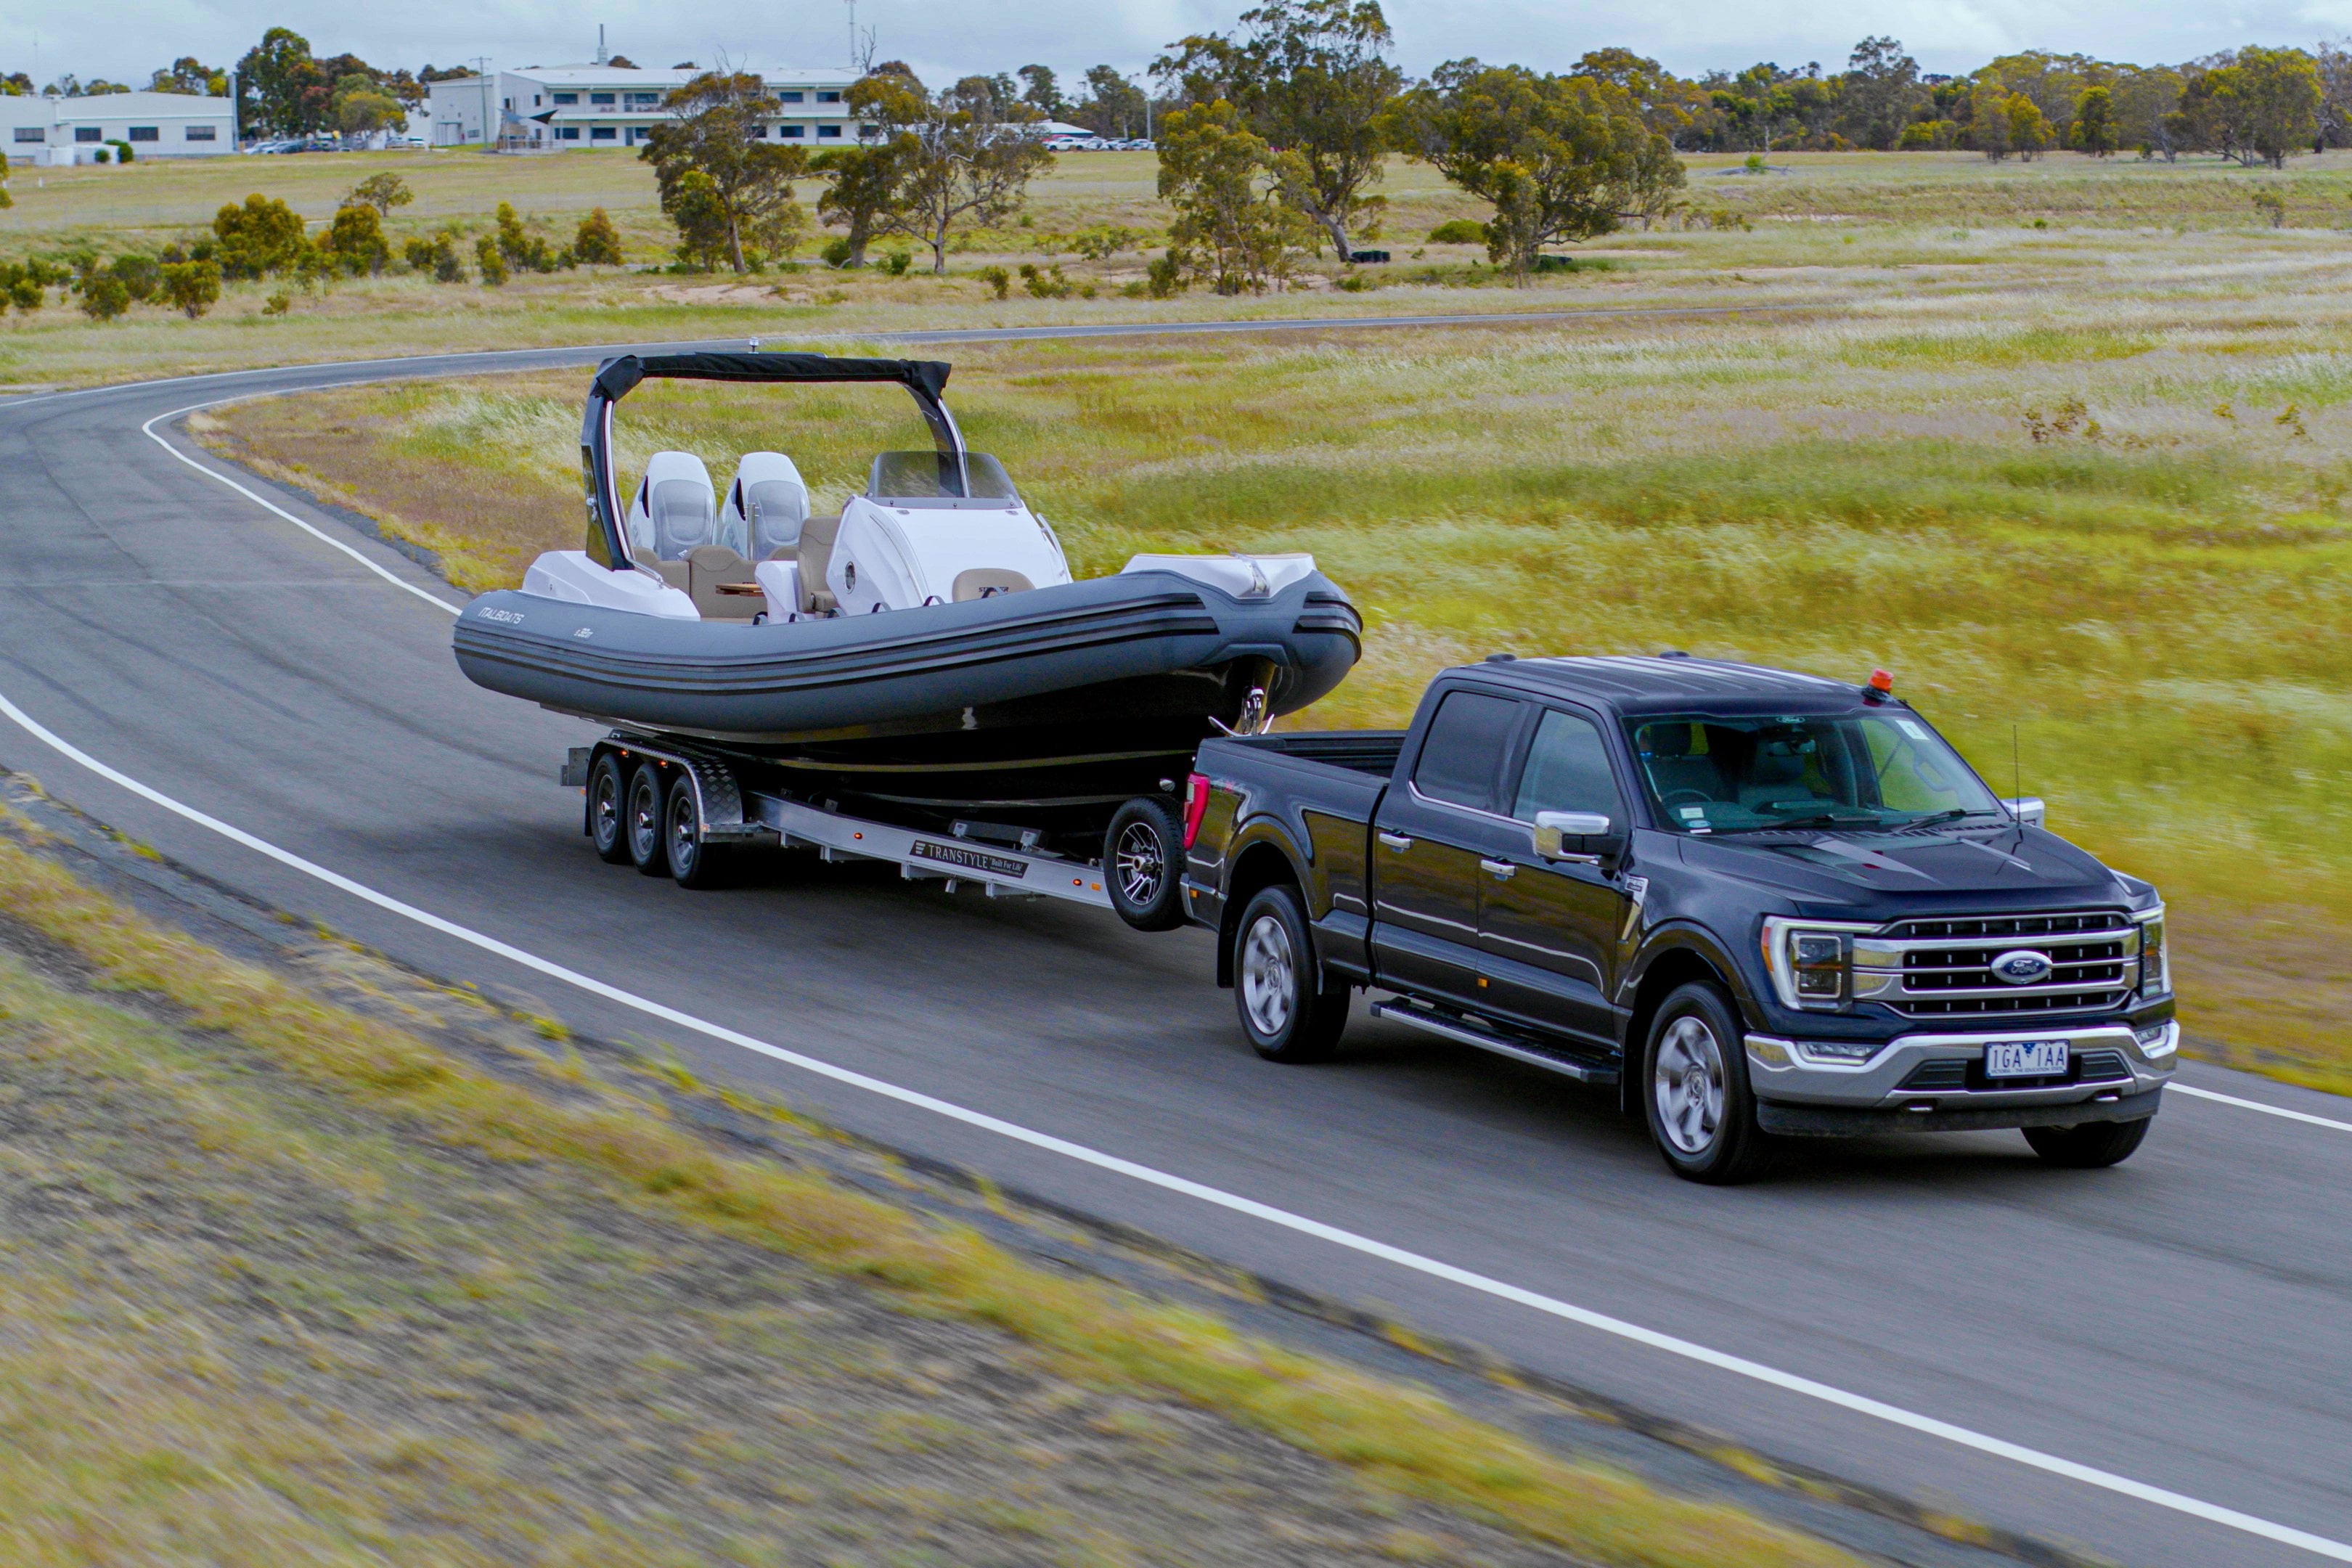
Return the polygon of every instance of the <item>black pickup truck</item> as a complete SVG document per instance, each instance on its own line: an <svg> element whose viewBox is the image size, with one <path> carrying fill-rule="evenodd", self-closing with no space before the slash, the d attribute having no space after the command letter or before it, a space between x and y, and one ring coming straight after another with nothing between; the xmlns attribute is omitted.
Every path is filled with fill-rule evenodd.
<svg viewBox="0 0 2352 1568"><path fill-rule="evenodd" d="M1185 799L1183 903L1192 921L1219 931L1219 983L1234 988L1242 1026L1260 1055L1279 1062L1319 1061L1336 1050L1355 987L1373 991L1373 1014L1619 1091L1677 1173L1720 1184L1756 1174L1774 1137L2017 1127L2045 1161L2074 1167L2114 1164L2136 1149L2158 1107L2179 1046L2158 894L2042 828L2041 801L2000 798L1878 672L1867 686L1670 653L1653 658L1495 658L1440 674L1407 731L1285 734L1215 740L1202 746Z"/></svg>

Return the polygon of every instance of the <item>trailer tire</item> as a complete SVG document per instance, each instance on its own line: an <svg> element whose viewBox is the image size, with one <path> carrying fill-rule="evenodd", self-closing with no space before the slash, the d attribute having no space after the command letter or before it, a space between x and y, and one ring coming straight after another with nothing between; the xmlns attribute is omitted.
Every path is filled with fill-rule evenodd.
<svg viewBox="0 0 2352 1568"><path fill-rule="evenodd" d="M630 856L625 828L627 778L620 760L609 752L599 756L589 775L586 790L585 829L599 858L608 864L619 865L628 862Z"/></svg>
<svg viewBox="0 0 2352 1568"><path fill-rule="evenodd" d="M668 875L663 826L666 800L665 782L658 765L649 761L641 763L631 776L625 816L625 836L629 859L642 874L651 877Z"/></svg>
<svg viewBox="0 0 2352 1568"><path fill-rule="evenodd" d="M1296 889L1284 882L1261 889L1245 906L1234 929L1233 963L1237 1015L1244 1034L1260 1058L1288 1066L1327 1061L1336 1053L1349 1016L1352 990L1345 982L1322 983L1306 909Z"/></svg>
<svg viewBox="0 0 2352 1568"><path fill-rule="evenodd" d="M723 882L729 853L725 848L713 847L705 841L698 795L692 776L682 769L669 785L663 817L663 843L667 868L673 879L681 887L697 891L719 886Z"/></svg>
<svg viewBox="0 0 2352 1568"><path fill-rule="evenodd" d="M1156 796L1132 798L1118 809L1106 832L1103 854L1104 885L1115 911L1133 929L1148 931L1173 931L1185 922L1181 878L1185 857L1182 825L1171 804Z"/></svg>

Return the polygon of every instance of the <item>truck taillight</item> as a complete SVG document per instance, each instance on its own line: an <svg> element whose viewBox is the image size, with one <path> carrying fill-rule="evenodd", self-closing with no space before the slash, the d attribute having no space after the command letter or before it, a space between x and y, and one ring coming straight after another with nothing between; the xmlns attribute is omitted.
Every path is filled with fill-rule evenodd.
<svg viewBox="0 0 2352 1568"><path fill-rule="evenodd" d="M1208 804L1210 790L1209 781L1204 774L1193 773L1188 775L1184 805L1183 845L1188 851L1194 844Z"/></svg>

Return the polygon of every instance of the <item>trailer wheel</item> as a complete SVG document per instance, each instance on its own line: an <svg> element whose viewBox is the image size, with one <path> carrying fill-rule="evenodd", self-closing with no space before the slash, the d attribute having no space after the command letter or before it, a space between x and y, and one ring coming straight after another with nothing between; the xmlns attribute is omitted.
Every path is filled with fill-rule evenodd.
<svg viewBox="0 0 2352 1568"><path fill-rule="evenodd" d="M1260 1058L1285 1065L1309 1064L1328 1060L1335 1054L1349 1016L1352 988L1343 982L1320 984L1306 908L1295 888L1277 883L1260 889L1246 904L1235 929L1233 964L1237 1014L1244 1031Z"/></svg>
<svg viewBox="0 0 2352 1568"><path fill-rule="evenodd" d="M1119 806L1106 833L1103 858L1104 884L1115 911L1133 929L1149 931L1174 930L1183 924L1181 874L1184 859L1182 826L1171 804L1155 797L1137 797Z"/></svg>
<svg viewBox="0 0 2352 1568"><path fill-rule="evenodd" d="M704 837L698 799L692 777L681 771L669 785L664 815L663 838L667 867L673 879L683 888L698 890L720 885L728 853L707 843Z"/></svg>
<svg viewBox="0 0 2352 1568"><path fill-rule="evenodd" d="M660 769L655 763L641 763L632 776L626 801L625 833L629 859L643 875L661 876L668 873L663 826L665 789Z"/></svg>
<svg viewBox="0 0 2352 1568"><path fill-rule="evenodd" d="M586 830L600 858L610 865L628 862L630 855L625 831L626 782L621 762L608 752L599 757L590 774L586 794Z"/></svg>

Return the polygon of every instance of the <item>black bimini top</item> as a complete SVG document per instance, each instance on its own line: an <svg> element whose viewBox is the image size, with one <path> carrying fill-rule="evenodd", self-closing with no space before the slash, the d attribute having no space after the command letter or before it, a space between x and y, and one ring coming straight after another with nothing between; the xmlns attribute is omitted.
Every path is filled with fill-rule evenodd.
<svg viewBox="0 0 2352 1568"><path fill-rule="evenodd" d="M679 379L766 384L893 384L905 386L915 398L940 453L961 465L965 455L961 437L941 398L952 367L945 362L869 358L838 358L807 353L695 352L662 354L625 354L603 363L591 384L580 435L589 520L584 548L588 556L614 571L633 569L623 529L623 511L611 458L611 415L614 405L646 379Z"/></svg>

